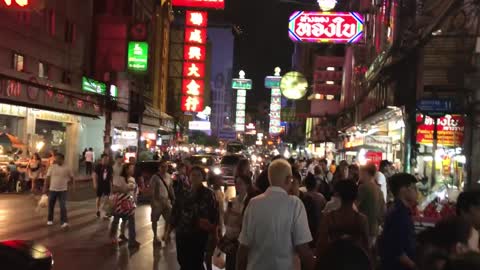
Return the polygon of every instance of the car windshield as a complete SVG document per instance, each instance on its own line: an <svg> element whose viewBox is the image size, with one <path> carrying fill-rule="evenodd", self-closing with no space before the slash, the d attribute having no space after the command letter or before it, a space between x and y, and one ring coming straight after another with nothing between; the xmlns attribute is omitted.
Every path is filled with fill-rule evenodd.
<svg viewBox="0 0 480 270"><path fill-rule="evenodd" d="M190 160L191 160L192 165L212 166L214 163L214 161L212 157L206 156L192 156Z"/></svg>
<svg viewBox="0 0 480 270"><path fill-rule="evenodd" d="M227 156L223 157L221 161L221 165L235 165L239 162L240 158L239 156Z"/></svg>

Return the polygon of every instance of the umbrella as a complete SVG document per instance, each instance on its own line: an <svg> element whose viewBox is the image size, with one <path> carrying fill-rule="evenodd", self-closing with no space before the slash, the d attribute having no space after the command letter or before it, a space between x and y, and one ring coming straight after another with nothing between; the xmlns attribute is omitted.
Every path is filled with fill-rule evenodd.
<svg viewBox="0 0 480 270"><path fill-rule="evenodd" d="M13 148L20 148L24 147L24 144L16 137L10 134L6 133L1 133L0 136L0 145Z"/></svg>

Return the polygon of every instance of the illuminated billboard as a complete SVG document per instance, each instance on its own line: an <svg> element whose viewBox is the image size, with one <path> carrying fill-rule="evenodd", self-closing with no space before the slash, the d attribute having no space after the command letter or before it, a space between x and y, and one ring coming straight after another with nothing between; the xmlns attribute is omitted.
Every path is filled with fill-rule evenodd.
<svg viewBox="0 0 480 270"><path fill-rule="evenodd" d="M147 71L148 67L148 43L146 42L142 42L132 41L128 43L128 69L132 71Z"/></svg>
<svg viewBox="0 0 480 270"><path fill-rule="evenodd" d="M297 42L324 43L356 43L362 40L364 32L364 20L361 14L354 12L324 12L302 11L297 11L290 16L289 23L289 35L291 40Z"/></svg>
<svg viewBox="0 0 480 270"><path fill-rule="evenodd" d="M180 7L197 8L218 9L224 9L224 0L172 0L172 5L175 6Z"/></svg>

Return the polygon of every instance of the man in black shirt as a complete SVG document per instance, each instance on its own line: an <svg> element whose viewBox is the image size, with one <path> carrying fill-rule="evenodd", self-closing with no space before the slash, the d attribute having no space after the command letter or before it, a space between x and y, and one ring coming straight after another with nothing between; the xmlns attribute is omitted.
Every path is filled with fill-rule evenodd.
<svg viewBox="0 0 480 270"><path fill-rule="evenodd" d="M111 188L113 173L113 169L109 161L109 156L106 154L102 154L100 162L95 167L93 174L93 180L94 188L96 191L96 216L100 218L100 207L102 198L104 197L108 198L111 192Z"/></svg>
<svg viewBox="0 0 480 270"><path fill-rule="evenodd" d="M411 210L412 207L416 206L417 198L416 178L412 175L404 173L399 173L391 177L390 182L390 187L395 199L394 205L387 214L385 221L383 235L380 242L380 249L382 265L382 269L387 270L412 270L416 269L416 265L414 261L416 240L415 242L415 230Z"/></svg>

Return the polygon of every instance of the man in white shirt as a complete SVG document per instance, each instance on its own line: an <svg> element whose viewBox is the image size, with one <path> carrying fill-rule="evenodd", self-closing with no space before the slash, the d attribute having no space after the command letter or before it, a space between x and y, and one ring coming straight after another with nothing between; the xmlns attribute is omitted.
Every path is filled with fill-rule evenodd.
<svg viewBox="0 0 480 270"><path fill-rule="evenodd" d="M239 237L240 246L237 255L237 270L292 270L293 266L295 253L298 254L306 270L312 270L315 264L313 255L308 245L312 240L305 209L301 200L297 197L288 195L292 179L292 170L290 165L287 161L280 159L272 162L268 169L269 180L271 185L265 193L252 199L246 209L243 220L242 230Z"/></svg>
<svg viewBox="0 0 480 270"><path fill-rule="evenodd" d="M93 168L93 164L95 160L95 155L92 148L89 148L85 153L85 159L86 171L86 175L90 176L92 173Z"/></svg>
<svg viewBox="0 0 480 270"><path fill-rule="evenodd" d="M152 228L154 235L154 243L161 245L161 243L157 236L157 224L161 215L166 222L165 231L166 232L170 231L169 230L168 226L172 208L174 198L172 186L171 176L167 173L168 165L165 161L161 161L158 169L158 173L153 175L150 182L153 192L153 196L151 202L151 216ZM164 234L164 240L168 240L168 236Z"/></svg>
<svg viewBox="0 0 480 270"><path fill-rule="evenodd" d="M53 225L54 211L55 204L58 198L60 204L61 224L61 228L67 228L68 226L66 203L67 192L68 188L68 182L73 180L73 174L71 170L64 163L64 154L57 153L55 157L55 163L51 165L47 173L46 182L44 186L44 193L47 193L47 189L49 191L48 210L48 220L47 225Z"/></svg>

